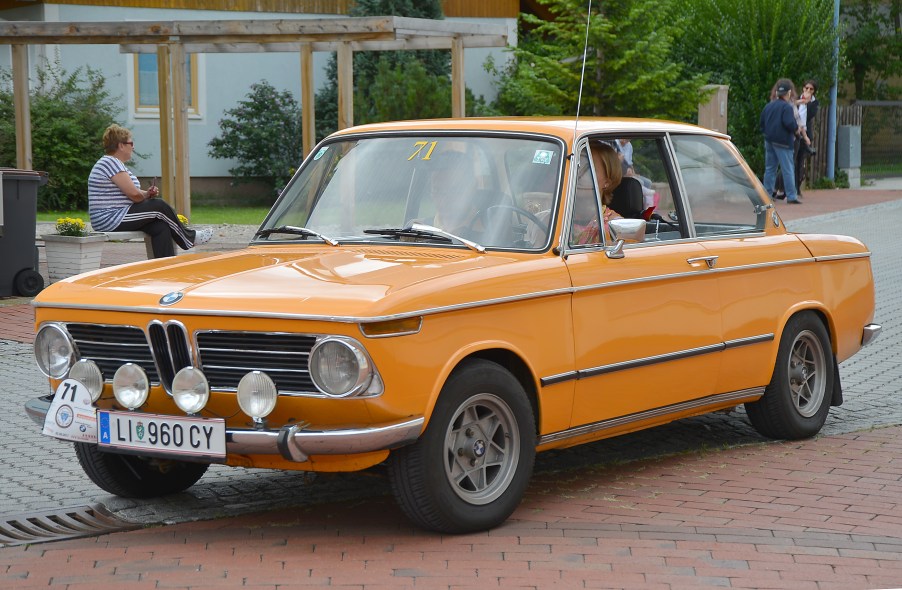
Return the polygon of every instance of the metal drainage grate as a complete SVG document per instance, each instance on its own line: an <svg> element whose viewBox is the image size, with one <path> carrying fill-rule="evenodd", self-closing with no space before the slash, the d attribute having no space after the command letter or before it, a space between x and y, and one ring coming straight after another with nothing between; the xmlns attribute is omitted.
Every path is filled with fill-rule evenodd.
<svg viewBox="0 0 902 590"><path fill-rule="evenodd" d="M104 534L114 532L140 528L144 525L120 519L101 505L85 506L49 511L0 519L0 547L39 543Z"/></svg>

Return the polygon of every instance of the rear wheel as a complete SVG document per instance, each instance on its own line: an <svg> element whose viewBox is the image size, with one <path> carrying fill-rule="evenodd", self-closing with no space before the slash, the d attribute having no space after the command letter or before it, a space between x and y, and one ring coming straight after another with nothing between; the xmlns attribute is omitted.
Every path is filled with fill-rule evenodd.
<svg viewBox="0 0 902 590"><path fill-rule="evenodd" d="M401 508L412 521L425 528L446 533L463 533L488 529L503 523L519 505L532 472L536 447L535 421L532 407L522 386L508 371L493 362L477 360L468 363L452 374L442 391L426 430L417 442L394 452L389 467L392 490Z"/></svg>
<svg viewBox="0 0 902 590"><path fill-rule="evenodd" d="M826 420L834 387L835 363L828 333L820 318L812 312L803 312L791 318L783 332L772 379L761 399L744 405L752 424L758 432L767 437L782 439L799 439L813 436L819 432Z"/></svg>
<svg viewBox="0 0 902 590"><path fill-rule="evenodd" d="M150 498L180 492L194 485L204 474L210 465L203 463L197 463L101 452L95 444L75 443L75 449L78 460L88 477L100 488L114 495L130 498Z"/></svg>

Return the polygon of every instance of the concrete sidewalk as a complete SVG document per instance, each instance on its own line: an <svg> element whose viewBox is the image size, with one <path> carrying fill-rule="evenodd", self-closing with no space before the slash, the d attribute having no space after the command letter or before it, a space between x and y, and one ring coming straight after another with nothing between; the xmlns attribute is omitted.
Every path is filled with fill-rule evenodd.
<svg viewBox="0 0 902 590"><path fill-rule="evenodd" d="M274 511L149 528L69 541L0 548L0 587L5 588L280 588L329 587L364 589L429 588L624 588L669 590L708 587L808 590L902 588L902 426L894 425L791 442L766 442L733 446L738 436L712 436L712 421L683 421L700 430L687 448L672 439L667 456L643 451L655 433L648 431L569 450L542 454L523 503L506 524L486 533L457 536L433 535L410 526L393 502L385 476L379 469L344 479L361 490L359 497L341 500L329 495L339 474L312 478L297 494L328 499ZM776 204L790 230L795 220L822 219L815 227L843 224L842 211L902 199L902 184L850 191L807 191L803 206ZM27 300L0 300L0 340L32 341L33 315ZM141 259L144 245L111 243L103 264L122 258ZM241 230L225 227L208 249L239 248ZM855 425L856 405L849 402L839 416ZM234 503L254 501L255 492L236 489ZM877 376L883 384L899 379L897 370ZM202 502L184 493L173 497L173 502ZM635 453L622 452L623 445L635 447ZM887 333L897 321L887 317ZM582 453L607 460L582 459ZM873 354L861 363L878 362Z"/></svg>

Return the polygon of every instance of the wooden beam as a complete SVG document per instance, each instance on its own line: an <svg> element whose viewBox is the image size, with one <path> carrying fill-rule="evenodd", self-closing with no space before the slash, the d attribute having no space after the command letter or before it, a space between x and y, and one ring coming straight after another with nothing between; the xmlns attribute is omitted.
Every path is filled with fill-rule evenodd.
<svg viewBox="0 0 902 590"><path fill-rule="evenodd" d="M30 111L29 83L28 46L15 43L12 47L13 93L15 120L16 146L16 164L19 169L33 170L33 162Z"/></svg>
<svg viewBox="0 0 902 590"><path fill-rule="evenodd" d="M261 43L248 40L243 42L221 43L204 42L200 43L184 43L187 53L261 53L300 52L303 45L311 45L313 52L336 52L342 42L318 41L307 43L295 42ZM352 41L348 42L354 52L363 51L433 50L450 50L453 37L423 37L392 40L366 41ZM458 37L465 48L507 47L507 36L468 36ZM156 45L148 43L130 43L120 43L120 53L151 53L155 51Z"/></svg>
<svg viewBox="0 0 902 590"><path fill-rule="evenodd" d="M315 19L164 21L77 22L0 21L0 44L157 44L176 40L184 44L279 43L324 42L337 43L354 41L361 42L399 41L416 39L464 37L494 40L490 46L504 45L498 39L506 39L507 31L503 25L389 16L374 17Z"/></svg>
<svg viewBox="0 0 902 590"><path fill-rule="evenodd" d="M190 191L190 178L188 129L187 73L185 67L186 54L183 47L179 44L173 44L170 49L172 85L173 121L175 164L175 176L174 199L176 211L184 215L190 219L191 212Z"/></svg>
<svg viewBox="0 0 902 590"><path fill-rule="evenodd" d="M457 37L453 39L451 53L451 70L452 92L452 116L457 118L466 116L465 100L464 63L464 50L463 45Z"/></svg>
<svg viewBox="0 0 902 590"><path fill-rule="evenodd" d="M338 129L340 130L353 126L353 53L349 44L341 44L338 49L337 55L338 101Z"/></svg>
<svg viewBox="0 0 902 590"><path fill-rule="evenodd" d="M160 132L160 153L161 169L160 190L165 201L175 208L175 185L173 176L174 170L174 156L172 148L173 117L172 112L172 91L170 83L170 49L168 45L162 44L157 47L159 120Z"/></svg>
<svg viewBox="0 0 902 590"><path fill-rule="evenodd" d="M309 43L301 46L301 89L303 158L308 155L316 142L315 121L315 94L313 64L313 51Z"/></svg>
<svg viewBox="0 0 902 590"><path fill-rule="evenodd" d="M0 22L0 43L6 38L22 43L97 44L117 44L127 41L157 43L177 38L184 42L217 40L221 42L238 41L252 36L265 41L291 40L296 41L359 39L395 39L395 17L364 17L352 19L225 20L173 21L77 22L9 21ZM412 19L422 21L429 19Z"/></svg>

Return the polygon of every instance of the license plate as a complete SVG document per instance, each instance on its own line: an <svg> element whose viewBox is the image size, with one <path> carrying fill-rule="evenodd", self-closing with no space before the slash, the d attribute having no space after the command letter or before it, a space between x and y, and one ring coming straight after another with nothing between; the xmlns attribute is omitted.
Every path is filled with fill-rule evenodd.
<svg viewBox="0 0 902 590"><path fill-rule="evenodd" d="M224 460L226 453L225 420L215 419L148 414L99 410L97 414L98 434L98 445L102 447L148 452L148 454L162 455L201 456Z"/></svg>

